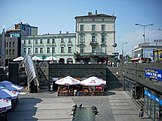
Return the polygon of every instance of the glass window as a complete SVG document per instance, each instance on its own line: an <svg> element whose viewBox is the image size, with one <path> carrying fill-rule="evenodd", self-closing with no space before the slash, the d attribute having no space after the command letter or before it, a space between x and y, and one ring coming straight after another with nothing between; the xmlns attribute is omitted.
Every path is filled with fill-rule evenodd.
<svg viewBox="0 0 162 121"><path fill-rule="evenodd" d="M24 44L26 44L26 40L24 40Z"/></svg>
<svg viewBox="0 0 162 121"><path fill-rule="evenodd" d="M47 39L47 44L51 43L50 42L50 39Z"/></svg>
<svg viewBox="0 0 162 121"><path fill-rule="evenodd" d="M52 42L53 43L55 43L55 39L53 37Z"/></svg>
<svg viewBox="0 0 162 121"><path fill-rule="evenodd" d="M96 51L95 47L92 46L92 53L95 53Z"/></svg>
<svg viewBox="0 0 162 121"><path fill-rule="evenodd" d="M13 48L15 46L15 42L13 42Z"/></svg>
<svg viewBox="0 0 162 121"><path fill-rule="evenodd" d="M84 43L84 36L82 35L80 35L80 43Z"/></svg>
<svg viewBox="0 0 162 121"><path fill-rule="evenodd" d="M61 38L61 43L64 43L64 38Z"/></svg>
<svg viewBox="0 0 162 121"><path fill-rule="evenodd" d="M64 47L61 47L61 53L64 53Z"/></svg>
<svg viewBox="0 0 162 121"><path fill-rule="evenodd" d="M9 47L11 47L11 42L9 42Z"/></svg>
<svg viewBox="0 0 162 121"><path fill-rule="evenodd" d="M84 25L80 25L80 31L84 31Z"/></svg>
<svg viewBox="0 0 162 121"><path fill-rule="evenodd" d="M38 53L38 48L35 48L35 53Z"/></svg>
<svg viewBox="0 0 162 121"><path fill-rule="evenodd" d="M42 44L43 43L41 38L40 40L40 44Z"/></svg>
<svg viewBox="0 0 162 121"><path fill-rule="evenodd" d="M13 56L15 54L15 50L13 48L12 52Z"/></svg>
<svg viewBox="0 0 162 121"><path fill-rule="evenodd" d="M31 40L28 40L28 44L31 44Z"/></svg>
<svg viewBox="0 0 162 121"><path fill-rule="evenodd" d="M43 48L40 48L40 53L43 53Z"/></svg>
<svg viewBox="0 0 162 121"><path fill-rule="evenodd" d="M35 43L36 44L38 44L38 40L36 38Z"/></svg>
<svg viewBox="0 0 162 121"><path fill-rule="evenodd" d="M95 31L95 27L97 26L93 25L92 26L92 31Z"/></svg>
<svg viewBox="0 0 162 121"><path fill-rule="evenodd" d="M103 43L107 42L105 40L105 35L102 35L101 38L101 42Z"/></svg>
<svg viewBox="0 0 162 121"><path fill-rule="evenodd" d="M7 48L6 53L8 56L8 50Z"/></svg>
<svg viewBox="0 0 162 121"><path fill-rule="evenodd" d="M95 35L92 35L92 42L96 42L96 38Z"/></svg>
<svg viewBox="0 0 162 121"><path fill-rule="evenodd" d="M11 49L9 49L9 55L11 55Z"/></svg>
<svg viewBox="0 0 162 121"><path fill-rule="evenodd" d="M23 51L25 55L26 52L26 48L25 47Z"/></svg>
<svg viewBox="0 0 162 121"><path fill-rule="evenodd" d="M8 42L6 42L6 47L8 47Z"/></svg>
<svg viewBox="0 0 162 121"><path fill-rule="evenodd" d="M50 53L50 47L47 47L47 53Z"/></svg>
<svg viewBox="0 0 162 121"><path fill-rule="evenodd" d="M101 25L101 31L105 31L105 25Z"/></svg>
<svg viewBox="0 0 162 121"><path fill-rule="evenodd" d="M102 53L106 53L106 47L102 47Z"/></svg>
<svg viewBox="0 0 162 121"><path fill-rule="evenodd" d="M70 47L68 47L68 53L72 53L72 48Z"/></svg>
<svg viewBox="0 0 162 121"><path fill-rule="evenodd" d="M31 48L28 48L28 54L31 54Z"/></svg>
<svg viewBox="0 0 162 121"><path fill-rule="evenodd" d="M84 48L80 48L80 53L84 53Z"/></svg>
<svg viewBox="0 0 162 121"><path fill-rule="evenodd" d="M52 47L52 53L55 53L55 47Z"/></svg>
<svg viewBox="0 0 162 121"><path fill-rule="evenodd" d="M68 43L72 43L71 40L71 38L69 38L68 41Z"/></svg>

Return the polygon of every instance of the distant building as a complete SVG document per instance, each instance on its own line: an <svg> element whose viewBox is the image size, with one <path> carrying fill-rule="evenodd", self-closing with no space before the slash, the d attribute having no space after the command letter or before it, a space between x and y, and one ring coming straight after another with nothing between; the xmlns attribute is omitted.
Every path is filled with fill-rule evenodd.
<svg viewBox="0 0 162 121"><path fill-rule="evenodd" d="M162 42L156 42L152 43L144 43L138 44L135 48L134 46L133 53L133 57L136 58L151 58L149 59L154 60L153 57L153 51L157 49L162 49Z"/></svg>
<svg viewBox="0 0 162 121"><path fill-rule="evenodd" d="M88 13L88 15L82 16L77 16L75 17L76 21L76 54L79 60L82 60L87 63L90 62L104 62L114 57L115 47L116 47L115 38L115 22L116 18L117 17L104 14L98 14L96 10L96 13L94 14L91 12Z"/></svg>
<svg viewBox="0 0 162 121"><path fill-rule="evenodd" d="M38 34L38 27L31 26L28 24L23 24L22 22L17 24L16 24L6 31L5 36L5 57L6 65L15 58L19 57L21 54L21 38L25 36L34 36Z"/></svg>
<svg viewBox="0 0 162 121"><path fill-rule="evenodd" d="M36 56L40 58L44 59L51 56L55 57L55 60L56 58L58 62L67 63L75 63L75 59L74 55L75 49L75 33L71 33L67 32L68 33L61 33L61 32L58 34L48 34L32 36L27 36L22 38L21 45L21 55L23 56L27 54L31 55L32 56Z"/></svg>

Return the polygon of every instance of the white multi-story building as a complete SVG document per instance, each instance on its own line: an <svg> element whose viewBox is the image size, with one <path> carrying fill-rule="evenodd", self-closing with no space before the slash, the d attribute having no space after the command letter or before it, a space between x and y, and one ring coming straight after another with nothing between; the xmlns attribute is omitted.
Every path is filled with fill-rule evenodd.
<svg viewBox="0 0 162 121"><path fill-rule="evenodd" d="M27 54L38 57L42 59L44 59L51 56L59 62L66 63L75 63L75 59L74 55L75 49L75 33L71 33L67 32L68 33L61 33L61 32L58 34L48 34L32 36L27 36L22 38L21 43L21 55L24 56Z"/></svg>
<svg viewBox="0 0 162 121"><path fill-rule="evenodd" d="M77 16L75 17L76 21L76 50L79 55L80 55L80 59L82 59L87 62L89 61L94 62L92 61L99 62L103 62L112 57L115 51L116 44L115 41L115 22L116 18L117 17L104 14L99 14L98 15L97 10L95 14L92 14L92 12L89 12L88 15L84 16Z"/></svg>

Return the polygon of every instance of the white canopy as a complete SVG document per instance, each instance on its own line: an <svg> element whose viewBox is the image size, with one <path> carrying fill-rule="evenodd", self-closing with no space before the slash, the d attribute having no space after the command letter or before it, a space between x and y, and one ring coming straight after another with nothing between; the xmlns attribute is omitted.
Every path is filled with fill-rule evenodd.
<svg viewBox="0 0 162 121"><path fill-rule="evenodd" d="M25 58L21 56L19 57L12 60L14 61L21 61Z"/></svg>
<svg viewBox="0 0 162 121"><path fill-rule="evenodd" d="M55 82L56 84L63 85L79 85L80 83L80 81L70 76L66 76L65 78L60 79Z"/></svg>
<svg viewBox="0 0 162 121"><path fill-rule="evenodd" d="M90 77L82 81L81 82L82 85L89 86L95 86L106 85L106 81L105 81L102 79L98 78L94 76L93 76L91 77Z"/></svg>
<svg viewBox="0 0 162 121"><path fill-rule="evenodd" d="M42 58L35 56L34 57L33 55L32 60L37 61L35 60L41 61L42 59Z"/></svg>
<svg viewBox="0 0 162 121"><path fill-rule="evenodd" d="M11 105L11 100L4 99L0 99L0 114L1 112L5 112L13 107Z"/></svg>
<svg viewBox="0 0 162 121"><path fill-rule="evenodd" d="M0 81L0 86L1 86L9 90L14 91L20 91L24 88L20 86L19 86L8 81L2 81L1 83Z"/></svg>
<svg viewBox="0 0 162 121"><path fill-rule="evenodd" d="M47 57L43 60L48 61L57 60L57 58L52 56L48 57Z"/></svg>

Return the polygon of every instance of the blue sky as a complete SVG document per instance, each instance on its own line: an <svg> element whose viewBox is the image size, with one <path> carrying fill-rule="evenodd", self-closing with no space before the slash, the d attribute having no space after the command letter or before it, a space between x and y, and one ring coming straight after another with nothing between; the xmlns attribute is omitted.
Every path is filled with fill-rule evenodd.
<svg viewBox="0 0 162 121"><path fill-rule="evenodd" d="M111 15L115 15L117 17L116 22L116 41L119 46L115 50L121 53L121 49L122 43L127 42L124 46L124 54L128 54L131 55L134 47L135 46L143 41L143 27L139 26L135 26L136 23L145 25L148 24L153 24L155 25L146 27L146 42L151 42L155 39L162 39L162 31L157 30L162 28L162 0L0 0L0 32L2 32L3 25L7 29L16 23L21 21L29 24L35 26L39 27L39 34L52 33L56 34L60 31L64 32L68 31L71 32L75 32L75 16L86 15L90 11L94 13L96 9L100 13Z"/></svg>

